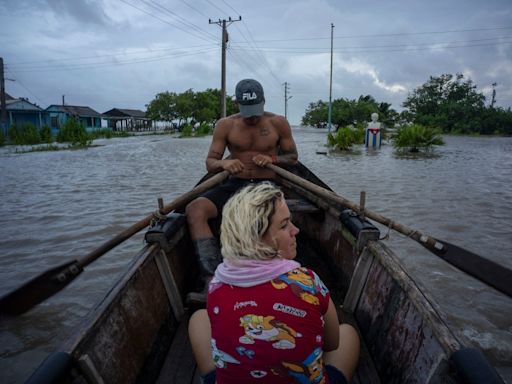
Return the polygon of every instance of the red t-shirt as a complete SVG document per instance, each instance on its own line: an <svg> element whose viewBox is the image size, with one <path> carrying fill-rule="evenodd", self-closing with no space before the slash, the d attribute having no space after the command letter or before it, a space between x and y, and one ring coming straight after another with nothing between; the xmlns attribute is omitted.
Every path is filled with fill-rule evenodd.
<svg viewBox="0 0 512 384"><path fill-rule="evenodd" d="M210 285L207 308L212 330L212 352L216 367L216 378L218 384L231 383L328 383L322 356L324 321L323 315L327 312L330 295L328 290L318 276L311 270L301 267L282 275L271 281L251 287L238 287L214 281Z"/></svg>

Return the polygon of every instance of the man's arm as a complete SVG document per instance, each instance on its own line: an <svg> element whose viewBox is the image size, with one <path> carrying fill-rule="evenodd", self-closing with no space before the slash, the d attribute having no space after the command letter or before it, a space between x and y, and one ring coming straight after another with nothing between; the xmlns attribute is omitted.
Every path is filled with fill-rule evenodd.
<svg viewBox="0 0 512 384"><path fill-rule="evenodd" d="M276 164L293 165L297 163L298 159L298 155L296 145L293 138L291 128L287 120L282 116L275 116L275 123L277 127L280 138L279 137L279 142L280 154L273 159L273 162Z"/></svg>

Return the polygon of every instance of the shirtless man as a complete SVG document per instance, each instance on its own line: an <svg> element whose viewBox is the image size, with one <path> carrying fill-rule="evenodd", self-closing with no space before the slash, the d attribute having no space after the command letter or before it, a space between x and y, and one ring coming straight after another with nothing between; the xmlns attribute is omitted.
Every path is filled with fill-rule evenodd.
<svg viewBox="0 0 512 384"><path fill-rule="evenodd" d="M289 124L284 117L264 111L264 93L261 84L254 79L240 80L236 87L236 100L239 106L240 113L229 116L218 121L214 130L213 137L206 160L206 167L209 172L229 171L230 175L228 180L187 205L186 212L190 233L199 259L202 280L205 284L204 291L189 294L188 300L194 302L204 302L210 280L217 266L221 261L219 246L208 224L208 220L216 217L222 213L222 209L227 200L239 189L249 183L272 179L276 174L264 167L270 163L281 165L297 163L297 152ZM226 147L231 155L229 159L223 159Z"/></svg>

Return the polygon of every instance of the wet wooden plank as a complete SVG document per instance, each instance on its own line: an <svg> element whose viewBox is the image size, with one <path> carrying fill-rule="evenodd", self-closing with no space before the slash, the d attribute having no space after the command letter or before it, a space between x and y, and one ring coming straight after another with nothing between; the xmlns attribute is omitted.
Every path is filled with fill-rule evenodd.
<svg viewBox="0 0 512 384"><path fill-rule="evenodd" d="M156 383L161 384L173 383L174 384L193 384L201 382L198 375L195 374L197 370L188 336L188 323L189 315L186 314L180 324L172 343Z"/></svg>
<svg viewBox="0 0 512 384"><path fill-rule="evenodd" d="M360 357L357 368L351 383L354 384L369 384L367 383L377 384L381 383L380 379L367 347L362 337L356 321L352 313L345 311L342 307L338 307L337 311L340 322L349 324L355 327L360 335L361 343Z"/></svg>

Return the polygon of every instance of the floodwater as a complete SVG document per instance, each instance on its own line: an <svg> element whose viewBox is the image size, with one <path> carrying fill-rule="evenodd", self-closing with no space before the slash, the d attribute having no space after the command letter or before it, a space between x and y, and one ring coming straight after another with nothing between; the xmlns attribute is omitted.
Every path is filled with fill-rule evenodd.
<svg viewBox="0 0 512 384"><path fill-rule="evenodd" d="M163 135L94 141L100 146L83 150L15 154L11 148L0 148L0 295L5 294L23 281L72 258L79 258L155 210L158 196L166 203L192 188L204 172L204 160L211 137L181 139ZM360 190L366 191L366 208L439 239L453 243L512 268L512 138L445 137L446 144L429 157L398 157L389 144L372 151L360 146L349 153L323 155L326 131L294 127L300 160L340 195L358 203ZM114 280L121 274L143 242L140 233L119 248L108 253L93 263L66 289L21 317L0 321L0 377L2 383L18 383L24 381L50 351L56 348L106 293ZM387 243L404 262L408 271L430 290L455 333L471 345L483 348L504 377L512 381L512 299L461 273L404 236L391 232Z"/></svg>

